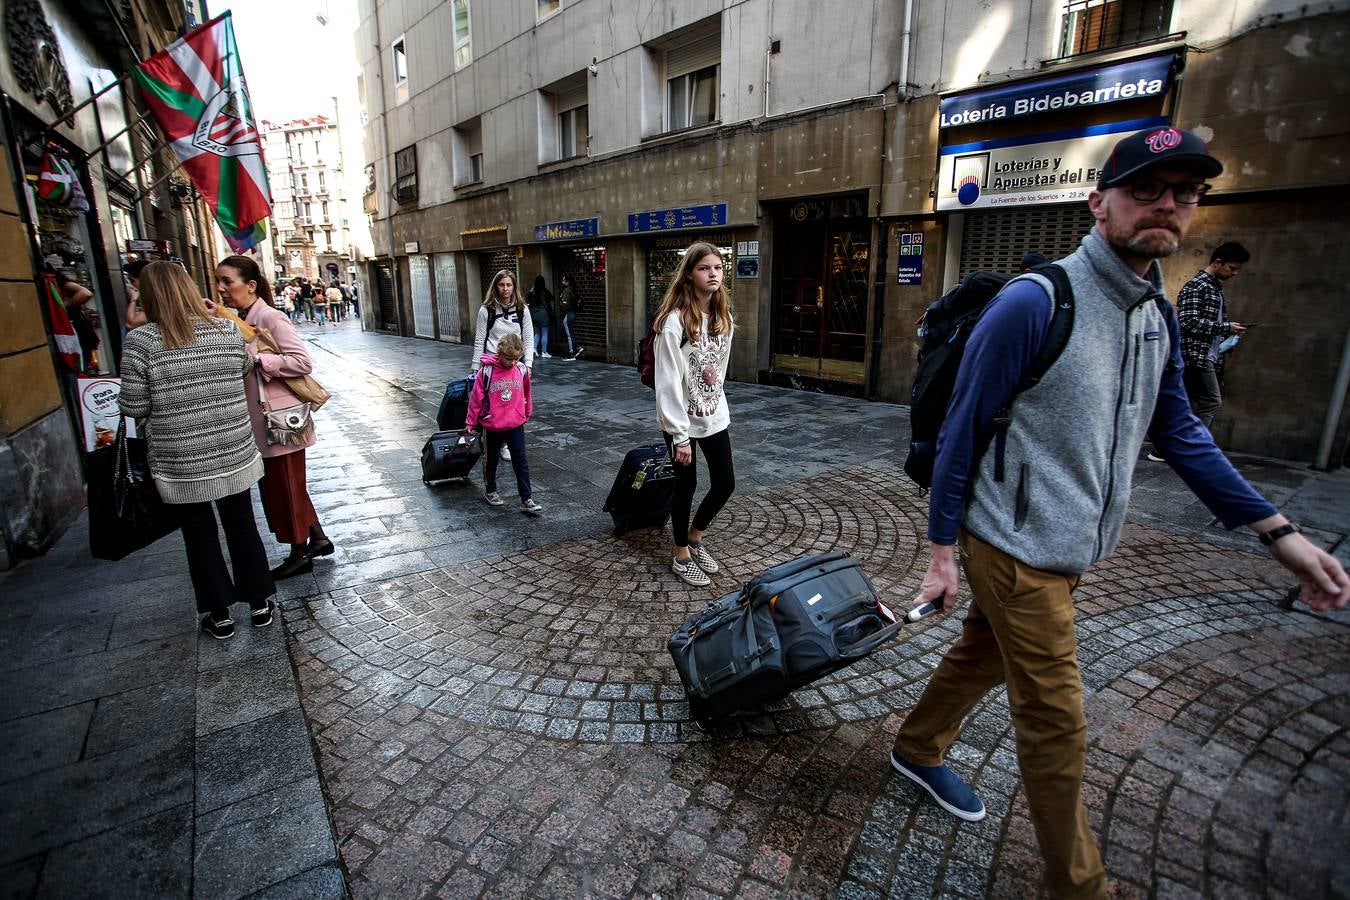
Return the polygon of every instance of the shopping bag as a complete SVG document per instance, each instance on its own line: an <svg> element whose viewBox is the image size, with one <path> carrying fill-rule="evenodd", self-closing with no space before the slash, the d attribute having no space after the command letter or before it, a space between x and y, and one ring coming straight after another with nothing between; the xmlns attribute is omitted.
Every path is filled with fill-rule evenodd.
<svg viewBox="0 0 1350 900"><path fill-rule="evenodd" d="M127 438L125 417L121 417L114 444L94 451L87 456L88 500L91 555L98 559L119 560L178 529L178 521L171 506L162 502L149 470L146 444L143 439Z"/></svg>

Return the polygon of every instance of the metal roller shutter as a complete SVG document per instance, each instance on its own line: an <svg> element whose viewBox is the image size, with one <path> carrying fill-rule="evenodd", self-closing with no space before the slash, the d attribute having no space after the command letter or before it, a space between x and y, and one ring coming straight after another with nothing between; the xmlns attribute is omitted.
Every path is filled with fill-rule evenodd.
<svg viewBox="0 0 1350 900"><path fill-rule="evenodd" d="M1042 206L983 213L968 213L965 218L960 261L959 279L965 279L972 271L987 270L1018 273L1022 256L1031 251L1041 252L1053 260L1062 258L1077 250L1081 238L1094 226L1094 218L1085 203L1062 206Z"/></svg>
<svg viewBox="0 0 1350 900"><path fill-rule="evenodd" d="M711 34L681 46L668 50L666 56L666 78L671 79L720 63L721 37L720 32Z"/></svg>

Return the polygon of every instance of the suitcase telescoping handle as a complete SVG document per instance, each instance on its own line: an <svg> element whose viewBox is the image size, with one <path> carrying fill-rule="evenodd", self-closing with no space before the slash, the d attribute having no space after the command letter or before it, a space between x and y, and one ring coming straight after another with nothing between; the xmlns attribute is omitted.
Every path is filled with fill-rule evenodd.
<svg viewBox="0 0 1350 900"><path fill-rule="evenodd" d="M855 643L839 649L842 656L859 657L867 656L876 649L893 638L904 626L918 621L937 612L943 608L942 597L910 609L901 619Z"/></svg>

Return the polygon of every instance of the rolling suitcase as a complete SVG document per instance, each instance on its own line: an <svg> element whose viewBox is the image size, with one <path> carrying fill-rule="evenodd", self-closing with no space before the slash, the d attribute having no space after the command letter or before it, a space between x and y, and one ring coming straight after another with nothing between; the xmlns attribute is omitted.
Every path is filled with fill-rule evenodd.
<svg viewBox="0 0 1350 900"><path fill-rule="evenodd" d="M422 481L427 484L450 479L466 479L481 455L481 439L479 435L470 436L465 431L439 431L431 436L422 449Z"/></svg>
<svg viewBox="0 0 1350 900"><path fill-rule="evenodd" d="M665 444L654 444L636 448L627 454L602 509L610 513L614 523L614 535L621 535L629 530L663 526L669 518L675 481Z"/></svg>
<svg viewBox="0 0 1350 900"><path fill-rule="evenodd" d="M474 376L449 381L444 392L437 415L437 426L439 431L464 430L466 422L469 394L473 384Z"/></svg>
<svg viewBox="0 0 1350 900"><path fill-rule="evenodd" d="M796 689L869 655L896 635L903 624L880 602L870 582L855 560L841 551L801 558L768 569L738 591L717 600L685 621L667 644L696 717L716 720L742 709L777 700Z"/></svg>

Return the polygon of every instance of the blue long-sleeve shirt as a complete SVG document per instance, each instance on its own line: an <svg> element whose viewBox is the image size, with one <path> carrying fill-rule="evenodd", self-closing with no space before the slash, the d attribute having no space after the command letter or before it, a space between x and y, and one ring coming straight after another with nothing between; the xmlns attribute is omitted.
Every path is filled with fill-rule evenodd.
<svg viewBox="0 0 1350 900"><path fill-rule="evenodd" d="M962 522L973 473L993 431L993 418L1010 401L1046 338L1052 313L1043 288L1033 281L1015 281L992 302L972 332L960 368L948 413L939 434L930 502L929 540L939 545L954 545ZM1171 361L1161 377L1155 409L1149 425L1149 439L1191 490L1229 529L1276 514L1276 509L1246 482L1215 444L1207 428L1192 414L1181 376L1182 367L1180 327L1170 306L1166 317ZM1122 450L1137 456L1139 446ZM1072 433L1065 432L1063 440L1073 441Z"/></svg>

